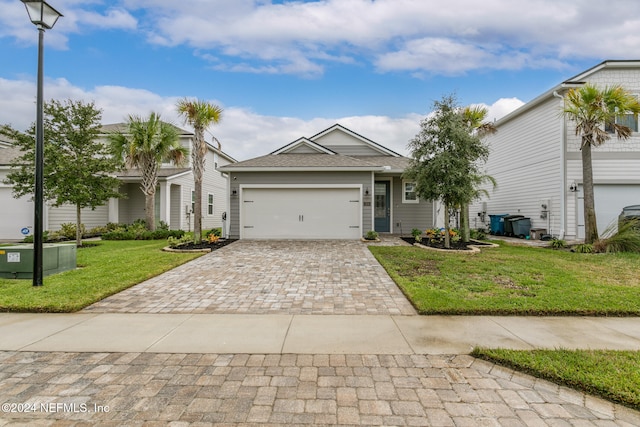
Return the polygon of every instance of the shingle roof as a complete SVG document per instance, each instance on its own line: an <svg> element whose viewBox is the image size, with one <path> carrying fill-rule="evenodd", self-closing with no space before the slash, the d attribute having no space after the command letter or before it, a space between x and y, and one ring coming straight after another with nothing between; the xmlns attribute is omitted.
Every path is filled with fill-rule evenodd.
<svg viewBox="0 0 640 427"><path fill-rule="evenodd" d="M160 168L158 172L158 178L166 178L181 174L182 173L189 172L192 170L188 168ZM142 176L139 169L125 169L125 170L118 172L117 175L120 178L141 178Z"/></svg>
<svg viewBox="0 0 640 427"><path fill-rule="evenodd" d="M303 167L316 168L376 168L376 165L353 157L339 155L321 154L284 154L272 155L270 154L222 167L221 170L232 168L298 168Z"/></svg>
<svg viewBox="0 0 640 427"><path fill-rule="evenodd" d="M267 155L225 166L220 168L221 171L230 170L252 169L254 168L280 170L290 168L355 168L369 170L379 170L386 166L390 166L392 170L404 170L408 164L409 159L404 157L380 156L353 156L322 154L286 154Z"/></svg>
<svg viewBox="0 0 640 427"><path fill-rule="evenodd" d="M119 132L126 133L129 129L127 123L115 123L113 124L106 124L101 127L101 131L106 134L109 133L114 133ZM193 133L178 127L170 123L169 124L175 128L179 135L194 135Z"/></svg>
<svg viewBox="0 0 640 427"><path fill-rule="evenodd" d="M0 148L0 165L9 165L15 158L19 157L22 153L18 148L12 147L6 147L4 148Z"/></svg>

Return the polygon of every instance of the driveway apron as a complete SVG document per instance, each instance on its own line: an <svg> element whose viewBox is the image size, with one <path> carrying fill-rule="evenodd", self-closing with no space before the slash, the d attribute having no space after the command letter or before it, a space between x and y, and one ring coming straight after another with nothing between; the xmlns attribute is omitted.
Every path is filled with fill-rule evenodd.
<svg viewBox="0 0 640 427"><path fill-rule="evenodd" d="M369 251L364 243L356 241L249 241L241 240L101 301L85 309L90 312L153 313L330 314L412 315L417 313L386 272Z"/></svg>

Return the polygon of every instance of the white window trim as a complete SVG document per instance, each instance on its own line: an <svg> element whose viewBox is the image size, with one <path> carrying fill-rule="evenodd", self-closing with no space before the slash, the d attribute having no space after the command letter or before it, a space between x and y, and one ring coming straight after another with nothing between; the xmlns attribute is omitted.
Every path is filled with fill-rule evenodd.
<svg viewBox="0 0 640 427"><path fill-rule="evenodd" d="M208 193L207 196L207 215L209 216L213 216L215 213L215 201L213 193ZM210 211L212 212L209 212L209 207L211 207Z"/></svg>
<svg viewBox="0 0 640 427"><path fill-rule="evenodd" d="M402 203L405 204L415 204L419 203L419 198L416 192L416 199L414 200L410 200L406 199L406 192L405 188L406 184L408 184L413 183L415 187L415 181L409 180L402 180Z"/></svg>

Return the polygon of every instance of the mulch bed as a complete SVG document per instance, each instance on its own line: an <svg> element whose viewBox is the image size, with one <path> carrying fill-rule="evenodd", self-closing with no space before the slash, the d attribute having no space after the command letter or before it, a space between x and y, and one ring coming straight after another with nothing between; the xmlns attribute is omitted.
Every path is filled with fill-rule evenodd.
<svg viewBox="0 0 640 427"><path fill-rule="evenodd" d="M427 239L423 238L419 243L426 246L439 249L458 250L472 250L468 245L479 246L489 246L492 244L475 240L468 243L458 242L451 242L450 248L444 248L444 242L438 243L430 243ZM412 237L402 237L402 240L412 245L417 241Z"/></svg>
<svg viewBox="0 0 640 427"><path fill-rule="evenodd" d="M186 243L178 246L173 250L203 250L208 249L212 251L219 249L236 241L238 239L220 239L215 243L211 243L204 241L198 244L192 243Z"/></svg>

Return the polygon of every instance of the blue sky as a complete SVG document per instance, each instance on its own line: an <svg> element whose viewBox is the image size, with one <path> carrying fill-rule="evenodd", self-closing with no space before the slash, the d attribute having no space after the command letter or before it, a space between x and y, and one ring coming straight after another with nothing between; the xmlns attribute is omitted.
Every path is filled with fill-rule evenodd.
<svg viewBox="0 0 640 427"><path fill-rule="evenodd" d="M147 115L156 110L166 120L182 126L173 106L181 97L197 97L217 104L224 109L222 122L209 131L222 142L224 150L239 160L262 155L303 136L311 136L337 122L405 155L408 141L418 132L420 120L428 113L434 100L455 91L461 104L485 104L494 118L500 117L566 79L606 59L637 59L640 51L640 3L636 0L485 0L481 2L466 0L368 0L282 1L254 0L49 0L64 16L45 36L45 98L93 100L103 111L103 123L123 122L127 114ZM37 32L20 0L0 0L0 121L24 130L34 119Z"/></svg>

